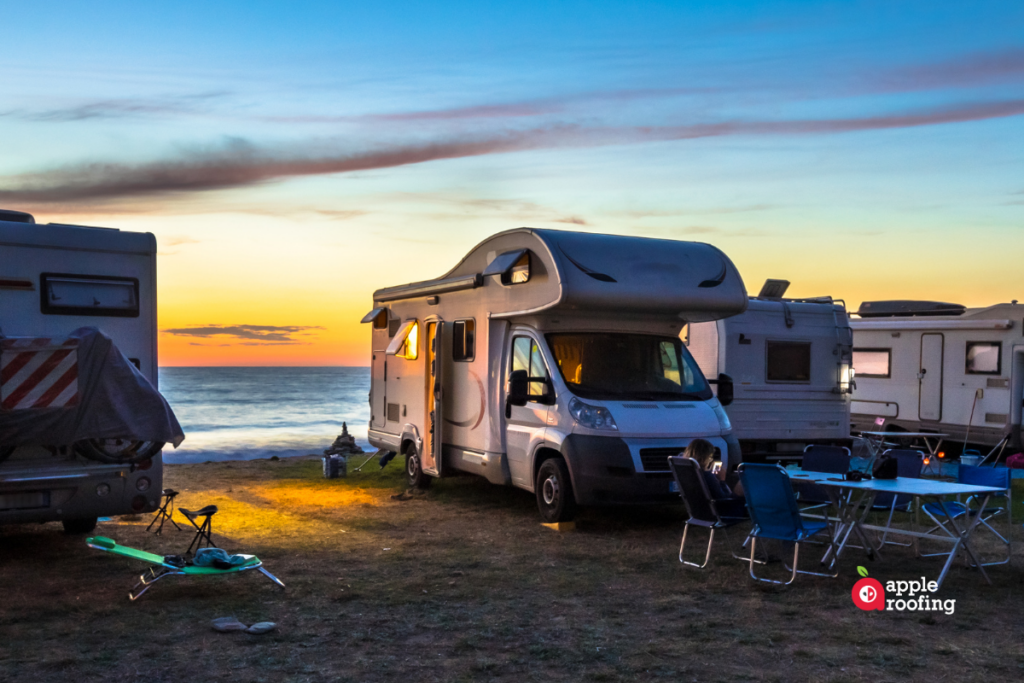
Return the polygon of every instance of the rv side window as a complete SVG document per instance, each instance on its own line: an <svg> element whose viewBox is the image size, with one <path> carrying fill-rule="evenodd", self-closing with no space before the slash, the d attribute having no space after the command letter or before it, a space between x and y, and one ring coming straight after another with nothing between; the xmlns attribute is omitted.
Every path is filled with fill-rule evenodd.
<svg viewBox="0 0 1024 683"><path fill-rule="evenodd" d="M530 279L530 251L525 251L512 267L505 273L501 274L501 283L507 285L525 283Z"/></svg>
<svg viewBox="0 0 1024 683"><path fill-rule="evenodd" d="M525 370L530 378L547 379L549 375L536 341L528 337L517 337L513 340L512 371ZM534 381L529 384L529 396L543 396L545 392L545 381Z"/></svg>
<svg viewBox="0 0 1024 683"><path fill-rule="evenodd" d="M42 314L124 317L138 317L140 313L139 304L139 281L134 278L48 273L42 273L41 278L41 310Z"/></svg>
<svg viewBox="0 0 1024 683"><path fill-rule="evenodd" d="M372 329L383 329L388 328L388 324L389 322L388 317L389 317L387 309L383 309L373 320Z"/></svg>
<svg viewBox="0 0 1024 683"><path fill-rule="evenodd" d="M467 320L463 320L455 321L453 325L453 360L458 361L470 361L474 360L475 354L475 321L471 319Z"/></svg>
<svg viewBox="0 0 1024 683"><path fill-rule="evenodd" d="M966 351L966 374L973 374L997 375L1001 374L1001 342L967 342Z"/></svg>
<svg viewBox="0 0 1024 683"><path fill-rule="evenodd" d="M766 369L767 381L778 382L810 382L811 350L811 344L804 342L781 342L767 341L767 360Z"/></svg>
<svg viewBox="0 0 1024 683"><path fill-rule="evenodd" d="M386 355L392 355L409 360L416 360L418 357L418 334L419 326L418 321L408 321L403 324L401 329L398 333L391 341L386 351Z"/></svg>
<svg viewBox="0 0 1024 683"><path fill-rule="evenodd" d="M885 348L859 349L854 347L852 364L857 377L880 378L891 378L891 349Z"/></svg>

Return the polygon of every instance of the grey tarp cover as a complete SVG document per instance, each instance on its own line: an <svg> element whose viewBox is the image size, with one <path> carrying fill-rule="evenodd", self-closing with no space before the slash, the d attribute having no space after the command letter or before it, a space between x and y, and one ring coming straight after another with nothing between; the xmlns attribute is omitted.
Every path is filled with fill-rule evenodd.
<svg viewBox="0 0 1024 683"><path fill-rule="evenodd" d="M168 443L178 447L184 439L183 431L167 401L114 344L112 340L96 328L82 327L67 336L78 341L78 404L62 407L34 408L16 410L0 409L0 447L35 445L57 446L70 444L85 439L115 438Z"/></svg>

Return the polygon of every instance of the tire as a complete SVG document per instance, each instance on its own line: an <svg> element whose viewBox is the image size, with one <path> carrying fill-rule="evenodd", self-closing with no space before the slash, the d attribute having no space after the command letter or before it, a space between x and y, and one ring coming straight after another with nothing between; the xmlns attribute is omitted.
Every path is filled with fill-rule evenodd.
<svg viewBox="0 0 1024 683"><path fill-rule="evenodd" d="M424 490L429 488L433 479L422 470L422 463L419 454L414 446L409 446L406 451L406 459L405 468L408 487Z"/></svg>
<svg viewBox="0 0 1024 683"><path fill-rule="evenodd" d="M92 518L74 519L67 519L62 521L65 533L74 535L90 533L94 530L97 524L97 517Z"/></svg>
<svg viewBox="0 0 1024 683"><path fill-rule="evenodd" d="M550 458L542 463L538 471L535 483L535 489L538 507L541 516L546 523L568 522L574 519L577 507L567 466L562 458Z"/></svg>
<svg viewBox="0 0 1024 683"><path fill-rule="evenodd" d="M142 462L155 456L164 446L163 442L136 441L125 439L87 439L74 444L75 452L88 459L109 464L132 464Z"/></svg>

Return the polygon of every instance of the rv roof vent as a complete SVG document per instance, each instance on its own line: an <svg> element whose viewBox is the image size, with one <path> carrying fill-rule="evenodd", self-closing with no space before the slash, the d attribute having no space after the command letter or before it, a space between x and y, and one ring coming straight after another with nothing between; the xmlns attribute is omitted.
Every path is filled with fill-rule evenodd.
<svg viewBox="0 0 1024 683"><path fill-rule="evenodd" d="M862 302L857 312L862 318L879 317L901 317L924 316L957 315L964 313L966 309L963 305L940 302L922 301L895 300L891 301Z"/></svg>
<svg viewBox="0 0 1024 683"><path fill-rule="evenodd" d="M34 224L35 220L31 214L18 211L0 209L0 221Z"/></svg>
<svg viewBox="0 0 1024 683"><path fill-rule="evenodd" d="M768 299L782 299L790 284L788 280L767 279L762 287L757 298Z"/></svg>

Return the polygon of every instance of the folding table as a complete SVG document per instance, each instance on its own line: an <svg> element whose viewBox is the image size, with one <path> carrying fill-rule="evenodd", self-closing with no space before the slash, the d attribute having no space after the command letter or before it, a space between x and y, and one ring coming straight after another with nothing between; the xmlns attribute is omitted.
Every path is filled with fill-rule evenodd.
<svg viewBox="0 0 1024 683"><path fill-rule="evenodd" d="M981 499L980 508L987 508L991 495L1004 493L1004 489L924 479L900 478L883 480L871 479L858 482L844 480L836 475L788 469L792 481L809 481L823 487L830 497L837 512L837 523L835 537L838 541L837 557L841 554L852 535L857 535L869 557L880 554L881 544L876 543L870 532L877 531L908 536L916 540L923 539L952 543L951 548L937 582L940 586L958 553L963 550L969 555L985 579L991 584L991 580L982 565L971 544L971 536L981 520L981 515L975 515L962 526L941 506L949 526L933 529L931 533L867 524L866 520L877 494L884 492L910 495L917 499L925 498L940 503L948 495L977 495ZM832 551L830 547L822 561L827 561Z"/></svg>

